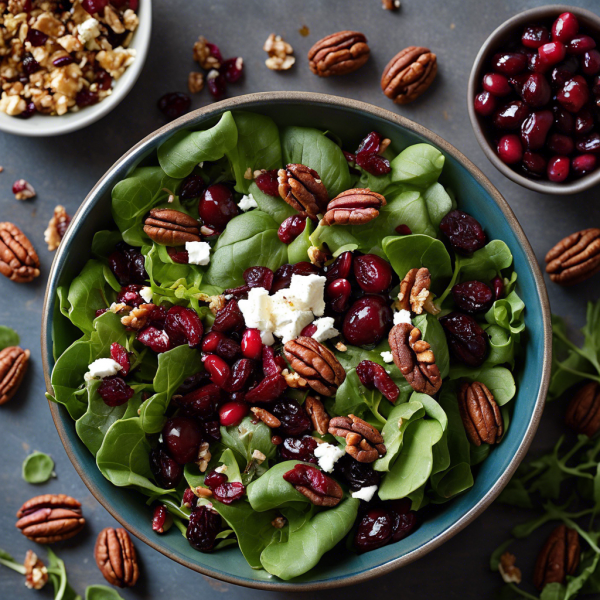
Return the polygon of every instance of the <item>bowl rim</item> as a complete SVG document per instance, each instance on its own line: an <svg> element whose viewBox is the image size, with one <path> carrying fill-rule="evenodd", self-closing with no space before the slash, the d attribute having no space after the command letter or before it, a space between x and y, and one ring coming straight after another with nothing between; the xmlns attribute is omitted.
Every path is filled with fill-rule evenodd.
<svg viewBox="0 0 600 600"><path fill-rule="evenodd" d="M112 93L100 102L75 113L68 111L65 115L55 116L34 114L31 119L25 120L0 113L0 131L11 134L26 137L49 137L67 134L88 126L97 121L109 113L124 99L134 86L142 71L150 48L152 28L152 0L142 0L138 9L139 23L129 47L136 50L135 60L115 83Z"/></svg>
<svg viewBox="0 0 600 600"><path fill-rule="evenodd" d="M124 162L133 156L140 155L152 144L156 137L194 126L197 120L219 115L225 111L255 106L259 103L320 104L362 113L389 121L421 136L461 163L493 199L500 208L522 247L532 272L542 314L544 348L541 379L532 415L526 431L506 470L473 508L463 515L443 533L410 553L367 571L346 577L327 581L297 583L281 581L255 581L217 572L174 555L160 545L160 541L147 536L144 532L129 523L105 500L101 491L77 461L57 404L49 400L51 414L64 448L75 469L96 500L124 527L139 539L166 556L199 573L236 585L270 591L312 591L342 587L366 581L390 572L423 556L438 547L472 522L493 502L510 479L527 452L541 419L550 379L552 348L550 305L543 277L532 248L514 213L507 202L484 174L456 148L428 129L402 116L370 104L351 99L310 92L262 92L232 98L198 109L166 125L145 137L113 164L91 190L75 214L73 221L76 225L79 217L97 200L96 195ZM52 393L49 365L48 329L52 316L49 312L50 290L55 288L58 267L66 253L67 244L61 244L53 260L45 293L42 315L41 344L44 377L48 393ZM74 235L75 227L67 231L67 237Z"/></svg>
<svg viewBox="0 0 600 600"><path fill-rule="evenodd" d="M500 24L486 39L480 48L473 63L469 77L467 91L467 106L470 121L478 143L489 160L501 173L516 183L531 190L546 194L557 195L567 195L582 192L600 184L600 168L594 172L579 179L568 183L556 183L548 181L536 181L518 173L500 160L483 130L481 123L482 118L474 111L473 100L478 89L478 82L490 52L501 38L505 36L518 27L524 26L525 22L537 18L550 18L554 13L558 15L564 12L571 12L577 16L594 23L600 34L600 16L584 8L563 4L553 4L532 8L521 12Z"/></svg>

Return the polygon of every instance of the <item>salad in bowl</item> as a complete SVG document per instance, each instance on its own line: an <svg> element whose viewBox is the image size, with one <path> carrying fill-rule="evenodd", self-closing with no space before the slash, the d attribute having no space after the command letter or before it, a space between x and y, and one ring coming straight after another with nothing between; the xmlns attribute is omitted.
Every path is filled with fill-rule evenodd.
<svg viewBox="0 0 600 600"><path fill-rule="evenodd" d="M473 487L479 466L506 437L517 389L514 376L523 368L526 332L524 304L518 294L512 253L504 241L490 238L477 219L461 210L461 194L439 183L446 157L435 147L424 142L396 149L383 132L365 131L352 147L345 148L333 132L298 126L279 127L271 118L256 112L225 112L213 127L200 131L178 131L112 189L112 227L96 231L91 242L92 256L73 280L57 288L57 309L80 331L80 339L56 353L50 399L64 406L102 475L117 487L131 487L146 498L148 521L159 536L173 524L195 550L210 554L237 547L251 568L286 581L305 575L332 549L338 549L330 560L343 561L348 553L372 552L413 535L437 507Z"/></svg>

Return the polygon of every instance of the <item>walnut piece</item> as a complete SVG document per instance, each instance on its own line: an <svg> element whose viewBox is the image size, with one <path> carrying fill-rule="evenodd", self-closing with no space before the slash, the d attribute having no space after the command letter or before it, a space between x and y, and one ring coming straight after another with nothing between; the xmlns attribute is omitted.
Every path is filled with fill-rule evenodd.
<svg viewBox="0 0 600 600"><path fill-rule="evenodd" d="M203 73L191 71L188 77L188 88L191 93L199 93L203 89L204 85L204 77Z"/></svg>
<svg viewBox="0 0 600 600"><path fill-rule="evenodd" d="M281 36L273 34L270 34L263 46L263 50L269 54L269 58L265 62L266 66L271 70L281 71L290 69L295 64L295 58L293 55L293 49L289 43L285 42Z"/></svg>
<svg viewBox="0 0 600 600"><path fill-rule="evenodd" d="M41 590L48 581L48 574L46 566L43 563L32 550L28 550L24 561L25 575L25 584L28 589Z"/></svg>
<svg viewBox="0 0 600 600"><path fill-rule="evenodd" d="M53 251L57 249L62 239L71 220L69 216L66 212L63 206L59 205L54 210L53 216L50 220L47 228L44 233L44 239L48 246L48 251Z"/></svg>
<svg viewBox="0 0 600 600"><path fill-rule="evenodd" d="M521 570L515 566L516 558L513 554L506 552L500 556L500 562L498 568L504 582L507 583L513 583L520 584L522 579Z"/></svg>
<svg viewBox="0 0 600 600"><path fill-rule="evenodd" d="M155 305L150 303L148 304L142 304L138 307L134 307L129 313L121 318L122 325L130 329L139 331L145 326L149 318L155 307Z"/></svg>
<svg viewBox="0 0 600 600"><path fill-rule="evenodd" d="M211 53L211 46L203 36L200 36L193 47L193 58L204 70L219 69L221 65L219 58Z"/></svg>

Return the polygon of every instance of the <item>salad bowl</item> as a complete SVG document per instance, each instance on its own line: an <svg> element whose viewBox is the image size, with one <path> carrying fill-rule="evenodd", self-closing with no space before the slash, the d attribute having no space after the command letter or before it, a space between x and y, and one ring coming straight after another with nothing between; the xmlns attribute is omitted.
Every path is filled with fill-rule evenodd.
<svg viewBox="0 0 600 600"><path fill-rule="evenodd" d="M60 245L52 267L46 292L42 330L42 352L46 385L50 395L55 393L50 376L56 360L76 337L64 326L56 326L61 318L60 288L73 280L81 271L90 253L94 233L111 225L111 194L115 185L129 175L134 168L156 164L158 147L178 132L181 140L184 131L212 128L227 111L248 111L268 116L279 126L314 127L335 132L345 144L357 143L368 131L378 131L391 140L391 145L398 149L425 142L438 149L446 158L440 182L456 193L460 209L475 217L483 226L490 239L503 240L510 251L518 277L516 289L525 306L526 335L522 340L524 355L520 369L515 374L518 389L509 428L502 441L479 466L474 485L447 504L436 506L411 535L398 542L364 554L329 552L311 571L286 581L250 567L238 549L230 546L212 554L197 553L175 527L161 537L154 533L138 492L111 484L97 468L94 457L80 439L65 407L50 401L50 409L59 434L71 461L94 496L122 525L144 542L177 562L206 575L240 585L268 590L305 591L343 586L376 577L415 560L443 543L479 516L501 492L525 455L539 423L549 382L551 362L551 339L549 303L541 274L531 247L508 204L479 170L452 146L425 128L390 112L356 101L317 94L280 92L255 94L231 99L191 113L160 129L141 141L108 170L81 205Z"/></svg>

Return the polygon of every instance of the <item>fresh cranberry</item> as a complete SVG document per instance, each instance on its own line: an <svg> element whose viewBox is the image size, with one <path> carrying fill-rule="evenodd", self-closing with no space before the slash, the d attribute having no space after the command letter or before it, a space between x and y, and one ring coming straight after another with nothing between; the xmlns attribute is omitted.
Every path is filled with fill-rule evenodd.
<svg viewBox="0 0 600 600"><path fill-rule="evenodd" d="M352 292L352 288L350 282L346 279L337 279L328 284L326 288L325 295L327 300L327 304L334 312L343 313L347 310Z"/></svg>
<svg viewBox="0 0 600 600"><path fill-rule="evenodd" d="M409 226L405 224L401 224L395 228L396 233L400 235L411 235L412 231Z"/></svg>
<svg viewBox="0 0 600 600"><path fill-rule="evenodd" d="M507 164L514 164L521 161L523 154L523 150L520 138L517 134L509 134L502 137L498 143L497 151L500 159Z"/></svg>
<svg viewBox="0 0 600 600"><path fill-rule="evenodd" d="M380 391L385 398L394 404L399 396L400 391L398 387L381 365L368 360L363 360L357 365L356 370L357 375L362 384L369 389L375 388Z"/></svg>
<svg viewBox="0 0 600 600"><path fill-rule="evenodd" d="M264 193L270 196L275 197L279 197L277 169L266 171L267 172L262 173L254 180L258 188Z"/></svg>
<svg viewBox="0 0 600 600"><path fill-rule="evenodd" d="M110 350L111 358L121 366L120 374L124 377L128 375L130 368L130 363L129 354L125 348L120 344L116 342L111 344Z"/></svg>
<svg viewBox="0 0 600 600"><path fill-rule="evenodd" d="M417 513L410 510L411 502L408 498L405 498L385 503L393 519L393 532L392 541L396 542L408 536L417 526Z"/></svg>
<svg viewBox="0 0 600 600"><path fill-rule="evenodd" d="M209 92L213 97L214 99L218 100L224 97L226 93L226 80L223 74L219 73L219 71L213 69L207 74L206 81Z"/></svg>
<svg viewBox="0 0 600 600"><path fill-rule="evenodd" d="M573 13L565 12L560 15L554 22L552 26L552 35L553 39L566 43L570 41L579 31L579 24L577 19Z"/></svg>
<svg viewBox="0 0 600 600"><path fill-rule="evenodd" d="M222 426L231 426L239 424L249 411L248 405L242 402L227 402L219 409L219 421Z"/></svg>
<svg viewBox="0 0 600 600"><path fill-rule="evenodd" d="M219 354L217 351L220 345L224 340L228 339L223 333L215 331L211 331L203 338L201 348L203 353Z"/></svg>
<svg viewBox="0 0 600 600"><path fill-rule="evenodd" d="M373 469L372 464L364 463L359 462L347 454L337 461L335 465L335 473L346 481L351 491L357 491L364 487L379 486L381 477L379 473Z"/></svg>
<svg viewBox="0 0 600 600"><path fill-rule="evenodd" d="M560 105L556 105L553 107L554 115L554 123L556 127L559 132L564 134L569 135L573 134L575 125L575 120L572 114L564 109Z"/></svg>
<svg viewBox="0 0 600 600"><path fill-rule="evenodd" d="M553 113L549 110L542 110L530 114L523 122L521 129L521 139L525 147L529 150L540 150L544 145L549 131L554 121Z"/></svg>
<svg viewBox="0 0 600 600"><path fill-rule="evenodd" d="M164 95L160 98L157 104L160 111L170 120L176 119L188 112L191 106L191 99L187 94L178 92L172 92Z"/></svg>
<svg viewBox="0 0 600 600"><path fill-rule="evenodd" d="M525 118L526 118L530 111L526 104L520 100L513 100L507 104L494 114L493 122L497 129L512 130L518 129Z"/></svg>
<svg viewBox="0 0 600 600"><path fill-rule="evenodd" d="M392 271L391 266L388 262L376 255L370 254L358 256L354 259L354 274L357 282L362 289L367 293L382 293L390 287L392 279Z"/></svg>
<svg viewBox="0 0 600 600"><path fill-rule="evenodd" d="M59 68L67 66L75 61L74 60L70 55L63 55L65 56L60 56L53 60L52 62L53 66Z"/></svg>
<svg viewBox="0 0 600 600"><path fill-rule="evenodd" d="M203 440L199 427L195 419L188 417L178 416L170 419L166 422L163 428L162 433L163 442L170 456L182 466L197 459L199 448Z"/></svg>
<svg viewBox="0 0 600 600"><path fill-rule="evenodd" d="M538 51L541 65L545 68L547 68L560 62L563 60L566 54L566 49L564 44L559 41L553 41L539 47Z"/></svg>
<svg viewBox="0 0 600 600"><path fill-rule="evenodd" d="M318 459L314 456L314 451L318 445L316 439L309 435L304 435L301 437L286 437L278 449L280 457L285 460L297 460L318 464Z"/></svg>
<svg viewBox="0 0 600 600"><path fill-rule="evenodd" d="M213 490L213 494L216 499L224 504L230 504L233 502L242 498L245 492L245 486L240 482L229 482L222 484Z"/></svg>
<svg viewBox="0 0 600 600"><path fill-rule="evenodd" d="M280 374L276 374L274 375L265 377L264 379L249 391L245 394L245 401L250 403L265 402L272 402L281 396L288 387L285 378Z"/></svg>
<svg viewBox="0 0 600 600"><path fill-rule="evenodd" d="M531 73L524 81L518 92L526 103L528 105L533 108L538 108L544 106L549 102L551 95L551 89L547 80L543 75L536 73Z"/></svg>
<svg viewBox="0 0 600 600"><path fill-rule="evenodd" d="M496 275L491 282L494 295L494 299L497 300L503 297L504 289L504 283L502 277Z"/></svg>
<svg viewBox="0 0 600 600"><path fill-rule="evenodd" d="M596 168L597 160L595 155L591 154L583 154L573 158L571 163L571 167L573 172L576 176L580 176L585 175L592 171Z"/></svg>
<svg viewBox="0 0 600 600"><path fill-rule="evenodd" d="M109 267L121 285L126 286L130 284L144 284L148 277L145 268L145 258L138 249L129 246L123 243L118 243L115 250L108 258Z"/></svg>
<svg viewBox="0 0 600 600"><path fill-rule="evenodd" d="M523 154L522 165L523 169L527 175L538 178L545 174L546 172L547 161L541 154L529 151L525 151Z"/></svg>
<svg viewBox="0 0 600 600"><path fill-rule="evenodd" d="M444 328L450 349L456 358L467 365L473 367L481 366L487 357L488 347L488 340L487 335L473 317L456 311L438 319Z"/></svg>
<svg viewBox="0 0 600 600"><path fill-rule="evenodd" d="M454 301L460 310L472 314L486 311L490 308L494 301L494 295L491 288L487 285L478 281L467 281L467 282L456 284L452 289L452 294Z"/></svg>
<svg viewBox="0 0 600 600"><path fill-rule="evenodd" d="M203 334L203 325L197 313L193 309L175 305L168 310L165 322L165 329L173 346L182 345L186 343L193 348L199 345Z"/></svg>
<svg viewBox="0 0 600 600"><path fill-rule="evenodd" d="M272 347L266 345L262 347L262 363L263 373L266 377L270 377L281 373L282 369L276 360L276 356L274 351Z"/></svg>
<svg viewBox="0 0 600 600"><path fill-rule="evenodd" d="M212 470L205 476L204 480L204 484L209 488L213 490L219 486L227 482L229 480L225 474L217 472L216 470Z"/></svg>
<svg viewBox="0 0 600 600"><path fill-rule="evenodd" d="M85 11L92 15L97 13L101 13L105 9L108 4L108 0L82 0L82 6Z"/></svg>
<svg viewBox="0 0 600 600"><path fill-rule="evenodd" d="M552 134L548 140L547 146L550 151L556 154L563 155L567 155L571 154L574 150L574 142L572 138L568 136L561 134Z"/></svg>
<svg viewBox="0 0 600 600"><path fill-rule="evenodd" d="M29 28L26 37L26 41L30 43L33 47L43 46L48 39L48 35L41 31L33 28Z"/></svg>
<svg viewBox="0 0 600 600"><path fill-rule="evenodd" d="M183 478L183 468L161 448L158 447L151 450L149 455L150 469L155 479L159 486L165 489L171 489L176 487Z"/></svg>
<svg viewBox="0 0 600 600"><path fill-rule="evenodd" d="M181 248L171 247L167 247L167 252L170 258L174 263L181 264L189 264L189 255L188 251Z"/></svg>
<svg viewBox="0 0 600 600"><path fill-rule="evenodd" d="M523 71L527 66L527 59L525 55L520 53L502 52L494 55L492 59L492 65L495 71L510 76L515 75Z"/></svg>
<svg viewBox="0 0 600 600"><path fill-rule="evenodd" d="M157 533L162 534L166 532L171 526L173 522L170 514L164 504L157 504L154 508L153 513L152 526L152 530Z"/></svg>
<svg viewBox="0 0 600 600"><path fill-rule="evenodd" d="M179 190L179 198L182 200L186 200L195 198L199 198L206 187L204 180L201 176L192 174L183 180Z"/></svg>
<svg viewBox="0 0 600 600"><path fill-rule="evenodd" d="M128 401L134 394L134 390L128 385L126 383L123 378L118 375L104 378L98 388L98 393L106 405L112 407L120 406Z"/></svg>
<svg viewBox="0 0 600 600"><path fill-rule="evenodd" d="M121 289L117 295L116 302L125 304L132 307L137 307L146 302L139 293L143 286L136 284L131 284L121 288Z"/></svg>
<svg viewBox="0 0 600 600"><path fill-rule="evenodd" d="M367 345L379 343L387 334L392 325L393 318L391 310L384 299L379 296L373 295L367 295L354 302L346 314L343 324L343 333L346 339L350 344L357 345Z"/></svg>
<svg viewBox="0 0 600 600"><path fill-rule="evenodd" d="M577 113L589 101L589 89L585 80L582 76L576 75L566 83L564 87L557 93L557 99L564 108L573 113Z"/></svg>
<svg viewBox="0 0 600 600"><path fill-rule="evenodd" d="M488 241L482 227L478 221L468 214L458 210L453 210L444 217L440 224L440 230L448 239L453 249L460 254L470 254L484 247Z"/></svg>
<svg viewBox="0 0 600 600"><path fill-rule="evenodd" d="M232 393L234 392L238 392L245 387L254 369L255 363L251 359L243 358L235 362L231 371L231 375L224 388L226 392Z"/></svg>
<svg viewBox="0 0 600 600"><path fill-rule="evenodd" d="M241 351L244 357L256 360L260 360L262 356L262 350L263 346L259 329L246 329L242 337L241 346Z"/></svg>
<svg viewBox="0 0 600 600"><path fill-rule="evenodd" d="M211 376L211 380L223 390L231 374L228 364L221 358L215 355L208 355L204 361L204 367Z"/></svg>
<svg viewBox="0 0 600 600"><path fill-rule="evenodd" d="M281 224L278 230L278 236L280 241L285 244L289 244L295 240L304 230L306 226L306 216L296 215L292 215L284 220Z"/></svg>
<svg viewBox="0 0 600 600"><path fill-rule="evenodd" d="M180 408L183 414L201 419L207 419L215 415L222 398L222 391L215 383L210 383L179 397L173 397L173 403Z"/></svg>
<svg viewBox="0 0 600 600"><path fill-rule="evenodd" d="M489 116L494 113L497 107L497 100L495 96L488 91L483 91L475 96L474 103L474 108L477 113L482 116L485 117Z"/></svg>
<svg viewBox="0 0 600 600"><path fill-rule="evenodd" d="M270 412L280 420L281 424L279 428L285 435L295 436L312 431L312 422L310 417L303 406L302 406L295 400L288 398L284 398L270 407Z"/></svg>
<svg viewBox="0 0 600 600"><path fill-rule="evenodd" d="M226 333L233 331L240 331L245 328L245 322L236 299L231 299L217 314L211 330Z"/></svg>
<svg viewBox="0 0 600 600"><path fill-rule="evenodd" d="M521 39L523 46L536 49L550 41L550 34L547 28L543 26L532 25L525 28L522 34Z"/></svg>
<svg viewBox="0 0 600 600"><path fill-rule="evenodd" d="M193 548L201 552L210 553L216 544L216 538L222 529L222 522L221 517L215 510L204 505L200 505L191 513L186 533L187 540Z"/></svg>
<svg viewBox="0 0 600 600"><path fill-rule="evenodd" d="M275 271L273 285L271 289L271 294L274 294L278 291L282 289L287 289L290 285L293 272L293 266L289 264L285 264L280 267Z"/></svg>
<svg viewBox="0 0 600 600"><path fill-rule="evenodd" d="M242 57L235 57L225 60L221 66L220 71L227 83L235 83L242 77L243 73L243 68L244 62Z"/></svg>
<svg viewBox="0 0 600 600"><path fill-rule="evenodd" d="M566 50L569 54L580 55L586 52L590 51L596 47L596 43L594 39L587 35L580 35L572 38L566 45Z"/></svg>
<svg viewBox="0 0 600 600"><path fill-rule="evenodd" d="M358 525L354 539L354 545L358 552L366 552L374 550L383 546L391 541L393 533L393 522L390 513L382 507L368 509L360 521Z"/></svg>
<svg viewBox="0 0 600 600"><path fill-rule="evenodd" d="M550 181L559 183L565 181L569 175L570 167L570 159L566 156L554 156L548 161L547 172L548 178Z"/></svg>
<svg viewBox="0 0 600 600"><path fill-rule="evenodd" d="M505 96L512 92L507 77L498 73L487 73L483 78L483 89L498 97Z"/></svg>
<svg viewBox="0 0 600 600"><path fill-rule="evenodd" d="M316 333L317 329L317 327L312 323L303 328L300 335L303 337L311 337Z"/></svg>
<svg viewBox="0 0 600 600"><path fill-rule="evenodd" d="M151 325L139 331L136 339L141 343L157 353L162 353L171 349L171 344L167 333Z"/></svg>
<svg viewBox="0 0 600 600"><path fill-rule="evenodd" d="M576 141L576 148L578 152L583 153L591 153L596 154L600 153L600 134L595 132Z"/></svg>
<svg viewBox="0 0 600 600"><path fill-rule="evenodd" d="M330 266L326 270L325 274L328 284L337 279L347 279L351 271L353 260L352 252L347 251L340 254Z"/></svg>
<svg viewBox="0 0 600 600"><path fill-rule="evenodd" d="M231 189L227 186L223 184L213 184L206 189L202 194L198 207L198 213L204 224L211 226L220 231L223 231L230 220L239 214L239 210L236 204L233 200L233 195Z"/></svg>

